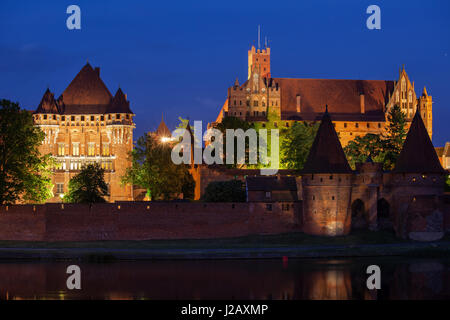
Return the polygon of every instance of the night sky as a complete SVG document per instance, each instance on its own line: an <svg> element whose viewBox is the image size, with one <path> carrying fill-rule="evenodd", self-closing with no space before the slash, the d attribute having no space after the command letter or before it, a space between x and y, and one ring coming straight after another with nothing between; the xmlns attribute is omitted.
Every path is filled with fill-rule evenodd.
<svg viewBox="0 0 450 320"><path fill-rule="evenodd" d="M415 83L416 93L420 95L425 84L433 99L433 141L436 147L450 140L450 1L363 1L273 1L145 1L42 1L0 0L0 97L19 102L23 108L35 109L48 85L57 98L88 60L92 66L101 67L101 76L112 94L121 86L130 101L137 126L135 133L136 137L150 130L155 130L160 121L162 111L170 129L174 128L180 116L192 120L214 121L226 97L228 87L232 85L237 76L242 83L247 78L247 51L257 39L257 25L261 24L263 36L268 36L272 53L271 71L273 77L398 80L399 67L405 63L407 73ZM81 7L81 30L68 30L66 26L66 7L74 3ZM381 7L381 30L367 30L366 25L366 9L371 3Z"/></svg>

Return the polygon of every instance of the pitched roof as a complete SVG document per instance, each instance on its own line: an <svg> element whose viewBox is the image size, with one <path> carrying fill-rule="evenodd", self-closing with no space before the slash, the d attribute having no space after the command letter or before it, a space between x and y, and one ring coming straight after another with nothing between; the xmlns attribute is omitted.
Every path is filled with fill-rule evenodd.
<svg viewBox="0 0 450 320"><path fill-rule="evenodd" d="M352 172L345 155L327 109L322 118L322 120L302 172L305 173L350 173Z"/></svg>
<svg viewBox="0 0 450 320"><path fill-rule="evenodd" d="M102 80L101 81L99 68L93 69L88 62L80 71L56 101L50 92L46 92L42 100L35 113L48 113L50 112L64 114L94 114L117 113L132 113L125 95L119 87L114 99Z"/></svg>
<svg viewBox="0 0 450 320"><path fill-rule="evenodd" d="M85 105L107 105L111 103L112 96L104 83L101 79L99 73L99 68L93 69L88 62L80 71L65 90L60 97L63 104L67 106L73 105L81 107Z"/></svg>
<svg viewBox="0 0 450 320"><path fill-rule="evenodd" d="M119 87L109 107L107 108L106 113L132 113L132 112L129 106L129 100L128 102L125 95L123 92L120 87Z"/></svg>
<svg viewBox="0 0 450 320"><path fill-rule="evenodd" d="M375 80L353 80L331 79L304 79L282 78L273 78L268 80L269 87L277 84L281 89L281 113L282 119L289 120L290 117L297 117L297 120L318 120L323 111L320 106L327 104L330 106L329 112L332 114L334 120L361 121L385 121L385 116L384 109L394 89L395 81ZM301 98L301 112L297 114L296 107L296 98L298 94ZM360 94L364 94L365 113L361 114L360 98Z"/></svg>
<svg viewBox="0 0 450 320"><path fill-rule="evenodd" d="M35 112L38 113L59 113L59 109L55 101L53 93L52 94L48 88L47 89L44 94L39 105Z"/></svg>
<svg viewBox="0 0 450 320"><path fill-rule="evenodd" d="M398 158L393 172L400 173L445 173L440 163L437 155L424 124L419 112L419 109L417 109L409 130L401 152Z"/></svg>
<svg viewBox="0 0 450 320"><path fill-rule="evenodd" d="M253 177L246 177L246 182L247 190L250 191L297 191L297 186L295 177L289 176L255 176Z"/></svg>
<svg viewBox="0 0 450 320"><path fill-rule="evenodd" d="M165 123L162 115L161 121L156 131L154 132L159 136L164 136L168 137L171 136L171 133L169 129Z"/></svg>

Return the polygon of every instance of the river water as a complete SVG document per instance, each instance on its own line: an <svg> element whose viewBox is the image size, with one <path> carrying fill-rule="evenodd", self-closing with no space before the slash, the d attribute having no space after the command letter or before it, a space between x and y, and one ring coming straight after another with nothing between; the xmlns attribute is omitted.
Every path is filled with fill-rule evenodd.
<svg viewBox="0 0 450 320"><path fill-rule="evenodd" d="M194 261L178 260L140 261L101 263L0 261L0 299L173 299L358 299L450 299L450 259L425 259L381 258L344 259L238 260L198 260ZM81 268L81 290L68 290L66 284L67 277L66 268L73 263ZM368 290L366 284L368 276L366 272L367 266L376 264L381 268L381 290Z"/></svg>

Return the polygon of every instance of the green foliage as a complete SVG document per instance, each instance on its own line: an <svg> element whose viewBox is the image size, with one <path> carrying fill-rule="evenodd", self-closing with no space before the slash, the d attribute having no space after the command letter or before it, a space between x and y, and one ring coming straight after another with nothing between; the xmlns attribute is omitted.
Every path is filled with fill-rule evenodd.
<svg viewBox="0 0 450 320"><path fill-rule="evenodd" d="M0 100L0 204L4 204L13 203L20 200L28 202L35 202L42 203L53 196L52 191L53 186L51 182L51 161L49 155L43 156L40 154L38 149L45 137L44 132L33 125L33 121L31 113L25 110L21 110L17 103L13 103L7 100Z"/></svg>
<svg viewBox="0 0 450 320"><path fill-rule="evenodd" d="M407 134L406 127L406 117L398 105L394 105L394 107L389 111L387 119L388 123L387 131L384 137L384 170L390 170L394 169L395 164L399 155L401 151Z"/></svg>
<svg viewBox="0 0 450 320"><path fill-rule="evenodd" d="M108 196L108 188L104 178L104 169L97 163L82 167L81 171L69 181L69 191L64 197L64 202L75 203L100 203L105 202L104 196Z"/></svg>
<svg viewBox="0 0 450 320"><path fill-rule="evenodd" d="M280 158L281 168L302 170L314 141L319 125L318 123L313 123L311 124L295 122L284 134L281 144L280 153L281 154Z"/></svg>
<svg viewBox="0 0 450 320"><path fill-rule="evenodd" d="M185 199L193 198L195 183L189 171L187 166L183 164L177 165L172 162L171 155L171 145L166 143L162 143L152 135L145 135L139 138L134 149L130 154L132 165L126 172L122 179L122 183L134 184L146 189L148 194L152 200L168 200L177 198L182 192Z"/></svg>
<svg viewBox="0 0 450 320"><path fill-rule="evenodd" d="M448 175L446 180L445 187L445 192L450 192L450 175Z"/></svg>
<svg viewBox="0 0 450 320"><path fill-rule="evenodd" d="M236 117L228 116L223 119L223 121L216 125L215 129L221 131L223 135L223 153L225 157L227 152L226 141L226 130L231 129L235 130L238 129L242 129L244 132L248 130L253 128L253 125L244 120L242 120ZM241 165L237 164L237 138L235 138L234 145L234 156L235 164L225 164L228 168L241 168L245 166L248 166L249 160L248 154L249 150L249 142L246 138L245 145L245 161L246 165ZM225 158L224 162L225 163Z"/></svg>
<svg viewBox="0 0 450 320"><path fill-rule="evenodd" d="M244 184L241 180L230 180L228 181L218 181L209 183L205 190L205 193L202 199L206 202L246 202L246 194Z"/></svg>
<svg viewBox="0 0 450 320"><path fill-rule="evenodd" d="M344 149L348 161L351 167L355 170L355 163L364 163L367 159L370 156L374 162L384 162L384 147L383 141L380 135L376 134L367 134L364 136L359 136L352 140L348 144Z"/></svg>
<svg viewBox="0 0 450 320"><path fill-rule="evenodd" d="M403 146L403 144L407 134L406 129L406 116L396 104L389 112L387 118L388 124L386 132L384 135L372 134L367 134L361 137L357 137L348 144L344 149L344 151L350 164L353 169L355 168L355 163L364 162L370 156L373 161L383 163L384 170L391 170L393 169Z"/></svg>

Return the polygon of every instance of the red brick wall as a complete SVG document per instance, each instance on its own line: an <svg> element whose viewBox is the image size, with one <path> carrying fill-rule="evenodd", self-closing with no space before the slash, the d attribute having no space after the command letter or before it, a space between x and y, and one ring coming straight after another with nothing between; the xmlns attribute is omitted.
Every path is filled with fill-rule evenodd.
<svg viewBox="0 0 450 320"><path fill-rule="evenodd" d="M216 238L242 236L253 234L272 234L301 230L295 223L298 216L299 205L296 204L295 210L281 211L281 204L273 204L272 212L266 211L264 203L235 203L233 208L233 203L178 203L118 202L90 205L72 204L57 204L0 206L0 240L66 241L123 240L206 238Z"/></svg>

